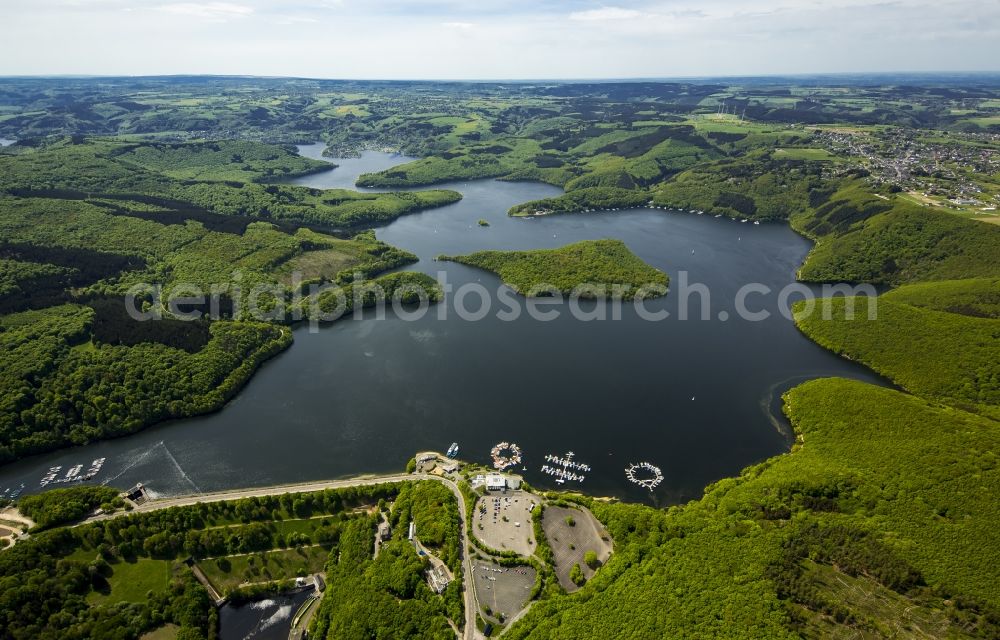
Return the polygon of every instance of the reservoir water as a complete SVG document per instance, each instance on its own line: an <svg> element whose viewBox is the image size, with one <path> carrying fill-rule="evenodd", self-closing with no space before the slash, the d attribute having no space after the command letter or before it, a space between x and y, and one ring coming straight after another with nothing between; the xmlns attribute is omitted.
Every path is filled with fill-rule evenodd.
<svg viewBox="0 0 1000 640"><path fill-rule="evenodd" d="M413 322L394 317L341 320L312 334L306 327L296 329L294 346L263 366L230 405L215 414L162 424L128 437L40 456L0 468L0 488L24 485L33 492L48 468L108 459L97 479L122 488L141 481L155 493L166 495L401 470L415 451L461 444L461 458L489 464L490 447L502 440L518 443L524 451L525 478L536 486L557 488L540 470L545 455L572 452L592 469L584 482L565 485L592 493L665 504L697 497L706 484L787 449L789 442L780 419L780 394L805 379L837 375L878 382L877 376L814 345L778 312L777 296L751 295L747 306L772 312L767 320L756 322L736 318L734 302L739 287L754 281L776 292L790 283L811 245L786 226L741 224L724 218L648 209L517 219L505 215L512 204L559 194L560 189L540 184L483 180L440 185L463 192L464 200L442 208L405 216L378 230L378 238L417 254L421 260L408 268L443 277L455 287L474 281L486 287L493 312L477 323L458 318L452 300ZM671 294L646 304L648 311L670 311L668 320L645 321L631 305L623 307L620 320L581 321L571 316L564 302L558 320L542 322L524 313L514 322L498 319L497 277L433 257L489 249L532 249L598 238L620 238L641 258L671 275ZM335 159L337 170L298 179L297 183L320 188L351 187L358 174L402 163L408 158L369 151L356 159ZM710 291L711 320L679 320L677 314L681 272ZM625 465L646 460L662 468L664 481L653 493L626 482ZM303 154L319 158L321 145L303 147ZM470 295L464 306L474 310L480 301Z"/></svg>
<svg viewBox="0 0 1000 640"><path fill-rule="evenodd" d="M288 594L274 595L237 605L230 603L223 605L219 611L219 627L221 640L287 640L295 614L304 603L314 594L309 590Z"/></svg>

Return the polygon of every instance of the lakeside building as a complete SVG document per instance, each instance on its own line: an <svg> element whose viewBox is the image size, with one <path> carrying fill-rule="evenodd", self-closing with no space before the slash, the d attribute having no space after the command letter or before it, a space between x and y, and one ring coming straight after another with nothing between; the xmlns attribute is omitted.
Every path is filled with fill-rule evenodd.
<svg viewBox="0 0 1000 640"><path fill-rule="evenodd" d="M473 477L471 483L473 487L483 486L487 491L497 491L516 490L520 488L521 480L520 476L505 474L494 473L492 474L479 474Z"/></svg>
<svg viewBox="0 0 1000 640"><path fill-rule="evenodd" d="M488 474L485 479L485 485L487 490L492 491L505 491L507 488L507 481L506 477L500 474Z"/></svg>

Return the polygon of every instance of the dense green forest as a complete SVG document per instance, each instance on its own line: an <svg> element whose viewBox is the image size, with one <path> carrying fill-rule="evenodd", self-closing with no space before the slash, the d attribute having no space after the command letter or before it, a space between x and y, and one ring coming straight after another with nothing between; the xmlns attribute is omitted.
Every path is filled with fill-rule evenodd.
<svg viewBox="0 0 1000 640"><path fill-rule="evenodd" d="M849 181L836 191L813 199L816 207L803 210L791 218L792 226L817 242L798 274L802 280L818 282L867 282L896 285L927 280L947 280L984 277L1000 275L1000 263L996 259L1000 245L1000 226L980 223L954 216L936 214L895 197L879 198L854 181Z"/></svg>
<svg viewBox="0 0 1000 640"><path fill-rule="evenodd" d="M997 341L1000 336L1000 320L966 315L960 312L923 308L896 301L911 299L910 285L882 295L878 299L837 297L828 302L830 318L824 318L824 305L799 319L799 328L818 344L863 363L915 394L1000 420L1000 361L997 357ZM995 298L1000 292L994 280L992 290L973 291L967 296L951 290L953 303L974 308L981 295L988 294ZM966 281L941 283L962 286ZM873 319L869 319L869 306L873 307Z"/></svg>
<svg viewBox="0 0 1000 640"><path fill-rule="evenodd" d="M383 546L377 558L372 560L372 544L374 525L373 521L357 521L342 534L339 557L332 558L326 569L329 587L317 615L313 632L315 637L353 639L387 637L422 638L444 640L454 638L455 634L449 624L441 599L430 590L422 576L424 565L411 544L401 540L390 541Z"/></svg>
<svg viewBox="0 0 1000 640"><path fill-rule="evenodd" d="M373 539L376 523L372 520L358 520L340 536L339 558L332 556L326 568L329 586L312 627L312 637L354 639L392 637L439 639L455 638L449 619L461 625L463 620L459 517L457 503L449 490L436 481L403 485L393 503L390 516L393 538L382 545L377 557L373 559ZM428 560L420 557L405 537L411 520L415 522L421 543L435 550L458 578L449 584L442 596L434 595L423 576Z"/></svg>
<svg viewBox="0 0 1000 640"><path fill-rule="evenodd" d="M279 553L305 559L305 550L319 547L327 560L330 590L325 603L338 603L353 614L344 619L339 612L328 619L327 604L319 615L324 624L370 624L374 628L423 630L423 637L443 637L449 615L461 620L460 588L438 597L423 582L423 562L405 541L405 526L373 562L372 557L376 512L381 506L403 500L399 507L423 523L438 527L439 537L425 541L432 548L458 536L454 518L457 509L450 492L437 493L438 482L373 486L208 503L116 517L71 528L64 527L37 533L0 554L0 635L9 638L134 638L168 623L181 627L186 639L218 637L217 612L190 567L198 566L208 575L224 575L248 554L256 559L245 578L279 584L296 575L270 575L263 557ZM31 512L51 524L77 519L102 501L118 500L114 490L79 486L24 500Z"/></svg>
<svg viewBox="0 0 1000 640"><path fill-rule="evenodd" d="M439 259L457 262L494 272L509 286L523 295L534 296L551 294L551 288L565 294L577 292L584 298L602 298L612 296L649 298L665 294L669 279L663 272L650 266L633 254L622 241L605 239L579 242L556 249L524 251L483 251L464 256L439 256Z"/></svg>
<svg viewBox="0 0 1000 640"><path fill-rule="evenodd" d="M372 307L380 303L391 305L399 304L410 305L425 303L431 304L440 301L443 292L435 279L425 274L417 272L397 272L384 275L356 284L352 282L321 291L313 296L303 300L303 316L315 321L326 322L334 321L357 310Z"/></svg>
<svg viewBox="0 0 1000 640"><path fill-rule="evenodd" d="M0 154L0 192L22 198L39 197L94 202L106 208L129 211L139 218L177 220L200 219L211 224L227 224L226 220L212 220L220 216L237 216L244 219L332 227L349 227L386 222L407 213L454 202L462 197L457 192L436 190L393 193L364 193L342 189L320 190L280 183L276 180L332 167L326 163L304 159L285 149L257 143L224 141L177 144L168 146L154 143L130 143L119 139L70 137L41 141L35 146L18 146L15 153Z"/></svg>
<svg viewBox="0 0 1000 640"><path fill-rule="evenodd" d="M118 490L105 486L81 486L63 489L55 489L39 494L26 496L17 503L20 512L34 521L39 530L63 524L72 523L82 519L96 509L101 508L108 512L124 505Z"/></svg>
<svg viewBox="0 0 1000 640"><path fill-rule="evenodd" d="M199 142L169 144L58 138L0 155L0 211L0 371L0 463L69 445L131 433L156 422L218 410L243 386L259 365L291 344L290 322L310 317L310 288L325 285L353 288L356 276L366 280L416 260L414 256L378 241L371 232L328 233L298 224L309 221L350 225L384 220L412 210L453 201L458 195L452 192L369 194L341 190L321 191L263 183L273 178L329 168L326 163L307 161L283 147L250 142ZM380 282L391 297L402 284L421 284L436 301L437 286L414 274L395 274ZM160 315L161 321L141 322L126 314L125 295L139 283L154 283L159 289L140 288L135 310ZM168 302L189 295L191 286L206 296L204 303L175 309ZM245 196L260 199L268 214L240 204ZM203 315L195 322L174 319L174 311ZM255 308L271 322L256 322ZM404 302L415 301L414 293L405 291ZM369 294L362 305L375 302Z"/></svg>
<svg viewBox="0 0 1000 640"><path fill-rule="evenodd" d="M890 390L847 380L829 379L806 383L787 394L786 409L799 437L793 452L748 469L739 477L717 482L701 500L664 511L638 506L590 502L591 509L608 525L617 549L607 565L579 593L536 604L511 633L514 638L637 637L823 637L840 636L883 637L896 628L918 629L932 637L993 637L1000 629L995 569L990 559L1000 551L991 524L998 515L994 496L1000 485L995 455L1000 438L997 422ZM629 611L627 623L615 613ZM869 595L879 593L877 607Z"/></svg>
<svg viewBox="0 0 1000 640"><path fill-rule="evenodd" d="M92 308L70 305L40 311L29 311L4 317L0 334L2 371L0 417L0 458L5 461L61 447L134 432L145 426L168 419L190 416L218 409L242 387L261 362L292 344L290 329L261 323L220 321L210 324L210 340L195 353L154 340L129 346L98 343L91 339L86 328L93 315Z"/></svg>
<svg viewBox="0 0 1000 640"><path fill-rule="evenodd" d="M409 83L220 78L106 79L98 91L88 79L0 79L0 136L18 139L0 155L0 461L137 430L157 421L219 409L262 361L289 345L291 313L328 320L377 299L369 284L415 303L417 285L437 300L437 285L423 273L390 272L416 259L361 229L460 198L454 190L389 192L307 189L286 180L331 166L296 156L290 144L322 140L334 156L373 148L403 151L420 159L358 179L364 186L415 187L480 178L540 181L563 188L562 196L513 206L511 215L526 216L651 206L788 224L817 243L798 273L805 282L875 283L886 290L877 300L835 298L832 318L800 314L796 324L814 342L878 371L899 388L835 379L812 380L786 393L784 408L796 436L792 450L709 486L701 499L664 509L578 497L608 526L616 547L608 563L571 596L549 580L532 609L505 634L512 638L765 638L1000 637L999 504L1000 394L1000 229L986 212L1000 201L996 118L1000 92L988 78L918 82L906 77L859 84L843 79L601 83ZM312 571L319 553L331 588L315 618L315 637L452 637L461 612L460 582L438 597L420 579L425 563L402 539L409 518L454 573L460 563L454 498L439 484L420 483L178 508L68 528L59 527L115 500L108 492L81 487L20 501L42 530L0 552L0 636L14 638L131 638L170 623L186 638L216 637L217 615L185 558L228 585L287 578L276 566ZM566 291L582 280L668 283L615 240L539 252L485 252L452 259L493 271L521 292L544 280ZM147 311L181 284L237 282L245 289L266 284L283 296L325 283L336 288L258 323L246 318L247 302L225 292L218 321L137 323L121 315L121 297L136 282L160 282L165 290L144 300ZM379 501L395 532L376 559L372 547Z"/></svg>

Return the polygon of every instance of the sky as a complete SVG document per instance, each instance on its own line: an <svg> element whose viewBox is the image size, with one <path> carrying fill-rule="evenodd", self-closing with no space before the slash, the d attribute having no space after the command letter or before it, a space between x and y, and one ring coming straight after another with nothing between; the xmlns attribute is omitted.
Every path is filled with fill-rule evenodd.
<svg viewBox="0 0 1000 640"><path fill-rule="evenodd" d="M167 0L0 0L0 75L96 74L101 75L218 74L385 79L582 79L871 72L1000 71L1000 3L996 0L670 0L655 2L556 0L296 0L281 2L270 0L181 1Z"/></svg>

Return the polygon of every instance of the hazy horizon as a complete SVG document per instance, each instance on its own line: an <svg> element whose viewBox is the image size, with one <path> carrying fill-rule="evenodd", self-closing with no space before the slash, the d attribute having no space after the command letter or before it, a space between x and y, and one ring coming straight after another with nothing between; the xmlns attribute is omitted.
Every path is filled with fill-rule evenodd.
<svg viewBox="0 0 1000 640"><path fill-rule="evenodd" d="M799 80L848 78L902 78L963 79L973 77L1000 77L1000 68L980 71L958 70L915 71L907 70L855 72L851 71L818 73L685 75L669 76L538 77L462 77L446 78L424 77L327 77L288 75L189 73L124 74L88 73L0 74L0 79L144 79L191 78L293 80L325 82L420 82L479 83L533 83L542 82L565 83L585 83L680 82L749 80Z"/></svg>
<svg viewBox="0 0 1000 640"><path fill-rule="evenodd" d="M0 48L0 76L114 76L215 75L374 80L622 80L819 75L993 73L1000 55L1000 3L988 7L970 0L871 2L863 0L670 0L658 2L516 1L298 0L283 3L270 0L243 0L200 2L113 0L13 0L5 10L6 33Z"/></svg>

